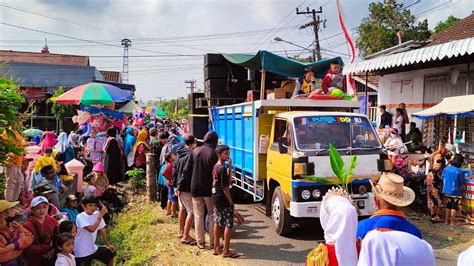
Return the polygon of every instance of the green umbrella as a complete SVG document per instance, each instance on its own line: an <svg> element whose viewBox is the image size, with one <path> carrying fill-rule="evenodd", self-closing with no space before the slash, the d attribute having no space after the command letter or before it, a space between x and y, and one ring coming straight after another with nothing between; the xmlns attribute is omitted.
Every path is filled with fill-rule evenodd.
<svg viewBox="0 0 474 266"><path fill-rule="evenodd" d="M38 129L32 128L28 129L27 129L22 132L23 135L29 137L33 137L37 135L42 135L43 133L43 131Z"/></svg>
<svg viewBox="0 0 474 266"><path fill-rule="evenodd" d="M160 108L157 108L155 113L157 113L155 114L159 117L163 117L162 118L166 117L166 113Z"/></svg>

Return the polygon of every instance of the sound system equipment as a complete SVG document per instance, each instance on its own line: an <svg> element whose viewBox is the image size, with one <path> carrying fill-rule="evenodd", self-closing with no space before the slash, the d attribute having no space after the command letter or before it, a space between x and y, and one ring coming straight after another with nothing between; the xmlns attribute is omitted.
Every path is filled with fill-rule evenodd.
<svg viewBox="0 0 474 266"><path fill-rule="evenodd" d="M196 105L196 99L205 97L205 94L203 93L192 93L188 94L188 109L190 114L208 114L208 112L207 108L197 108Z"/></svg>
<svg viewBox="0 0 474 266"><path fill-rule="evenodd" d="M188 119L189 123L189 129L190 133L194 135L197 139L203 139L205 134L209 131L208 124L209 126L208 116L193 116L193 114L190 114Z"/></svg>

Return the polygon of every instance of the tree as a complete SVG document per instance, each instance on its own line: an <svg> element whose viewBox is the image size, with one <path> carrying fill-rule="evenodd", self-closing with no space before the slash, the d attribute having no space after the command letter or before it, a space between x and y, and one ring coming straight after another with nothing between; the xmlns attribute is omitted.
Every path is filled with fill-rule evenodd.
<svg viewBox="0 0 474 266"><path fill-rule="evenodd" d="M186 118L188 115L188 104L186 99L182 97L178 98L178 112L177 114L175 113L176 99L168 100L164 99L157 105L164 110L167 115L168 118Z"/></svg>
<svg viewBox="0 0 474 266"><path fill-rule="evenodd" d="M461 20L461 19L458 18L451 15L444 21L442 21L438 22L434 29L434 32L435 34L440 32L450 27Z"/></svg>
<svg viewBox="0 0 474 266"><path fill-rule="evenodd" d="M13 129L20 132L22 129L22 125L18 110L20 109L23 103L25 103L25 99L18 91L17 85L12 81L8 79L0 78L0 133L5 134L10 138L14 138ZM22 147L18 147L6 139L0 137L0 164L3 165L8 153L13 153L20 156L23 150Z"/></svg>
<svg viewBox="0 0 474 266"><path fill-rule="evenodd" d="M64 93L64 89L61 86L56 89L54 93L46 102L48 104L52 104L51 108L51 112L54 117L55 117L57 121L61 121L69 115L72 115L73 110L73 106L71 105L61 105L55 102L54 99L55 99Z"/></svg>
<svg viewBox="0 0 474 266"><path fill-rule="evenodd" d="M355 42L361 56L367 56L398 44L397 32L401 31L403 43L410 40L421 42L425 41L432 35L428 27L428 20L419 21L417 25L415 22L416 17L412 15L410 9L403 9L404 5L391 0L384 0L384 2L371 3L369 6L369 16L363 19L358 29L359 38Z"/></svg>

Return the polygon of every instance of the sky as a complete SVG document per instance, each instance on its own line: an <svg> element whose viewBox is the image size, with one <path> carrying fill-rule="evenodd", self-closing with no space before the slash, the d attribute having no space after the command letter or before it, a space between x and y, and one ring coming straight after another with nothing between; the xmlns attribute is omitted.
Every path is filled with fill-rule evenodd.
<svg viewBox="0 0 474 266"><path fill-rule="evenodd" d="M337 17L336 0L129 0L0 0L0 21L24 28L19 28L0 24L0 49L39 52L44 45L46 37L50 53L89 55L91 64L101 70L122 71L123 49L120 42L124 38L128 38L133 42L129 52L129 83L136 85L136 97L144 101L155 100L161 97L169 99L186 96L189 91L186 87L185 80L196 80L197 89L204 89L203 53L254 53L260 50L268 50L284 56L308 56L309 52L293 45L274 41L275 36L308 48L315 38L311 28L300 30L299 26L311 20L304 15L296 15L296 8L305 9L322 7L323 13L318 16L327 23L319 32L323 57L327 58L341 56L344 61L348 60L348 50ZM430 29L450 15L462 18L469 16L474 9L474 0L401 0L419 20L428 19ZM340 0L343 9L345 22L355 42L357 35L355 29L368 14L369 0Z"/></svg>

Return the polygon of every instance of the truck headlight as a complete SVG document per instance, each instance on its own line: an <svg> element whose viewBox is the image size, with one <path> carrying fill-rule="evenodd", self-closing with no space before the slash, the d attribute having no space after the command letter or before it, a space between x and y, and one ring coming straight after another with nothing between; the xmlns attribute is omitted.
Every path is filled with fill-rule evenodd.
<svg viewBox="0 0 474 266"><path fill-rule="evenodd" d="M313 198L317 199L321 197L321 191L318 189L314 189L316 190L313 190L312 194Z"/></svg>
<svg viewBox="0 0 474 266"><path fill-rule="evenodd" d="M359 194L363 195L367 192L367 188L363 185L359 186L358 190Z"/></svg>
<svg viewBox="0 0 474 266"><path fill-rule="evenodd" d="M308 200L311 196L311 192L308 190L304 190L301 192L301 196L304 200Z"/></svg>

